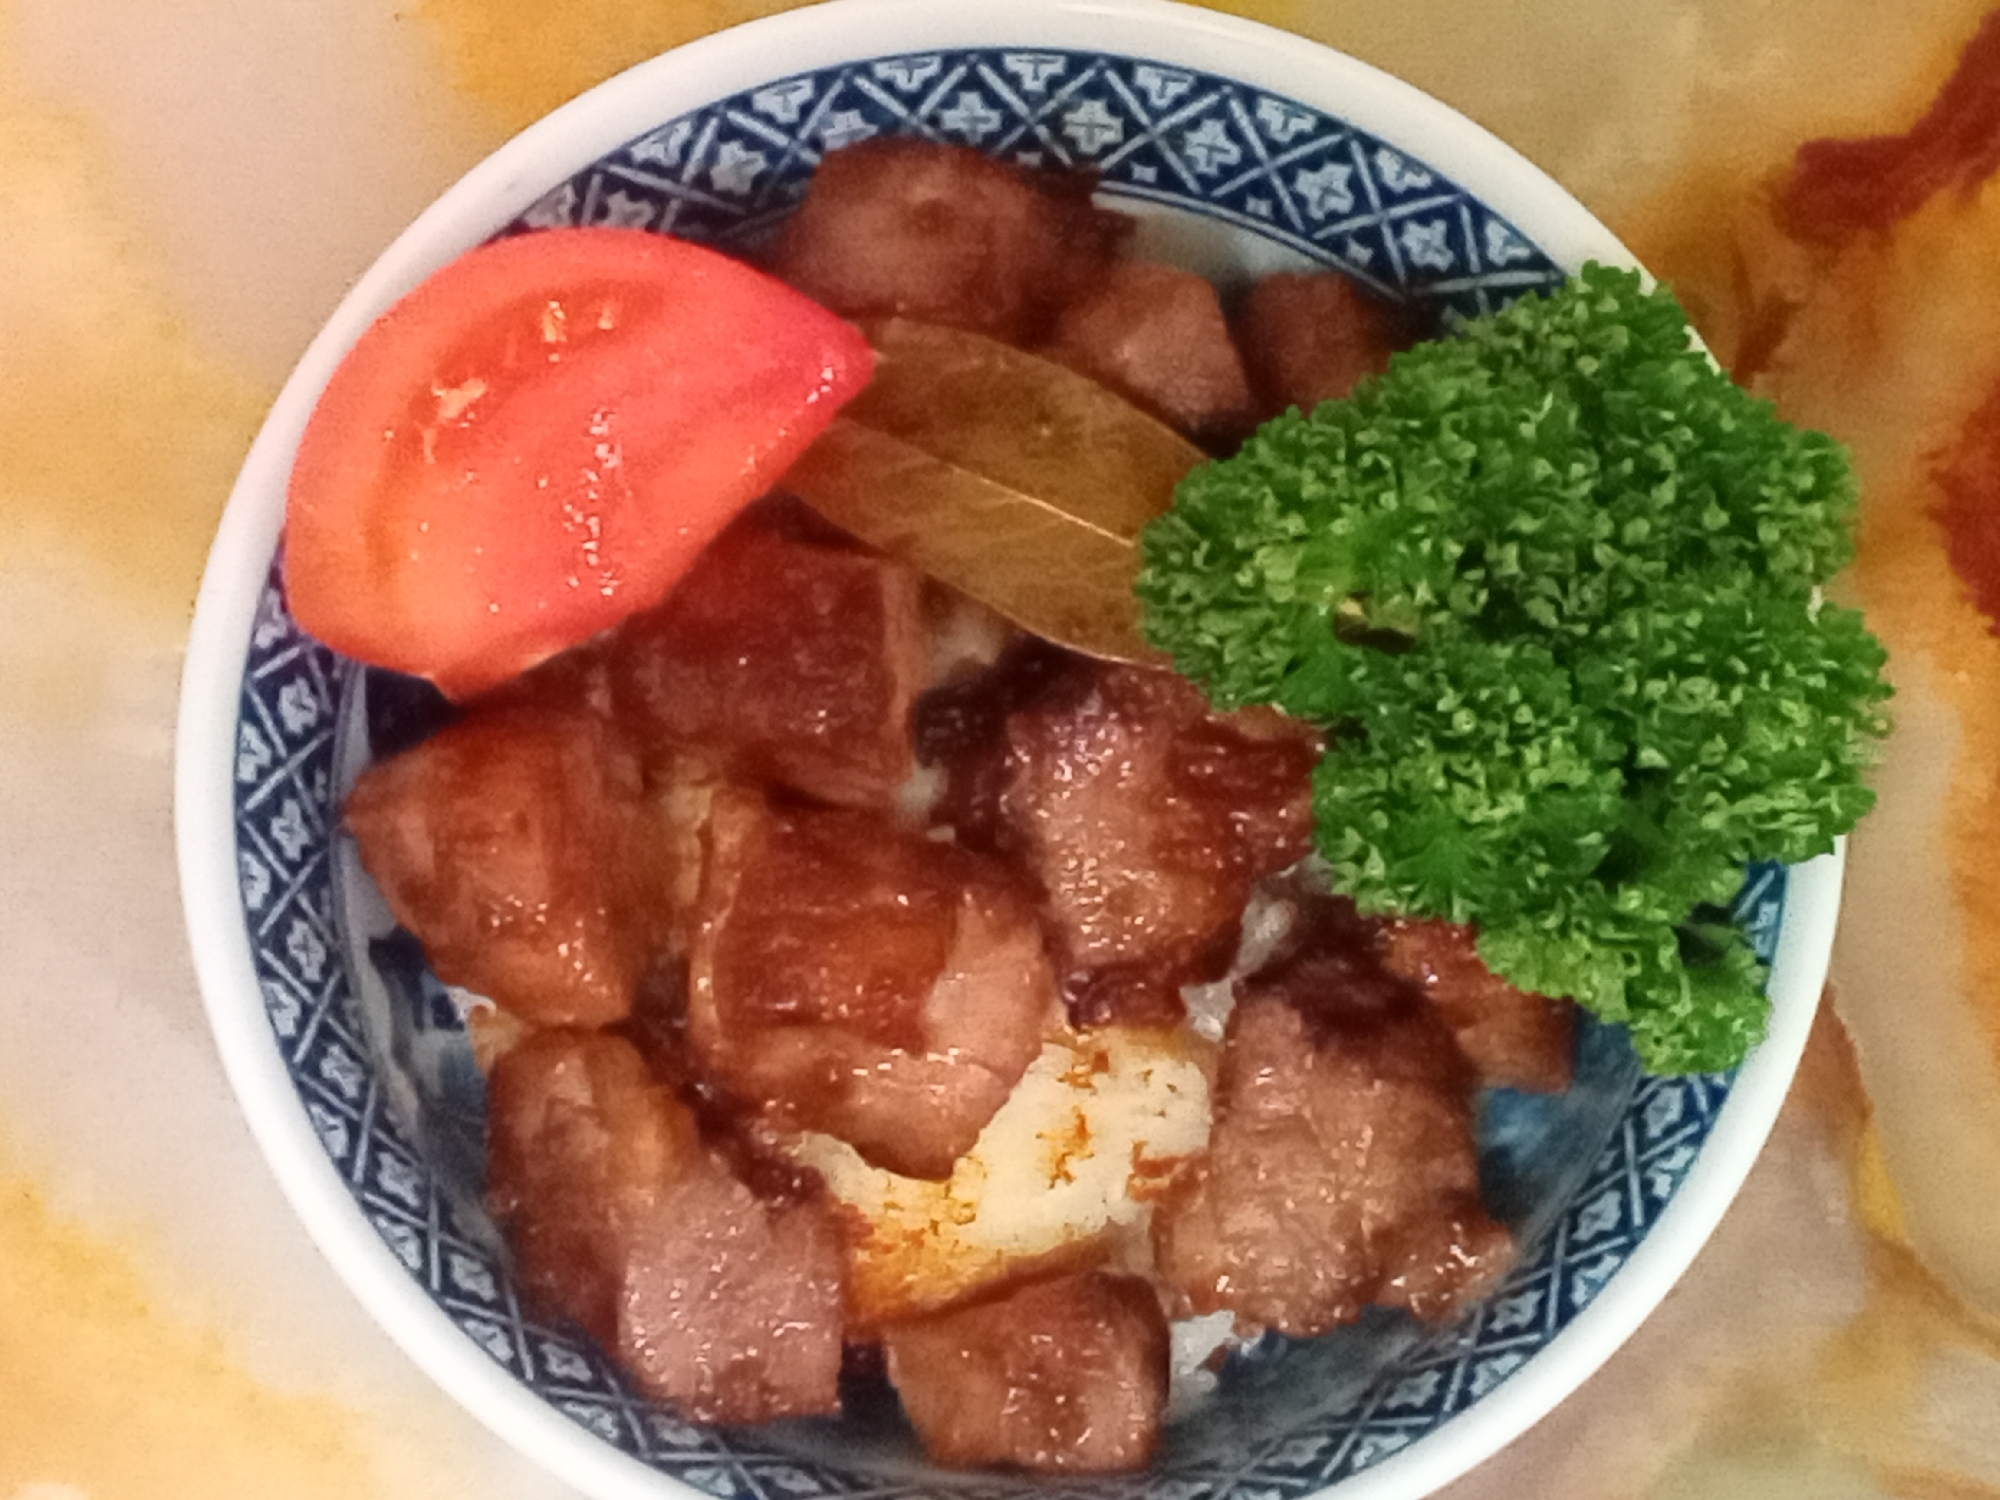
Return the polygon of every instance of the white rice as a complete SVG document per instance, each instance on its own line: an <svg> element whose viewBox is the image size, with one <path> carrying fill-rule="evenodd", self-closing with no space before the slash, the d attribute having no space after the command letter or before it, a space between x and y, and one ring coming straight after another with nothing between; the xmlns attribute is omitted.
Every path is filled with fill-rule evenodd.
<svg viewBox="0 0 2000 1500"><path fill-rule="evenodd" d="M870 1323L936 1308L993 1281L1067 1256L1116 1258L1145 1241L1148 1190L1164 1182L1178 1162L1204 1148L1210 1130L1209 1077L1184 1034L1110 1025L1047 1044L948 1181L908 1179L870 1166L844 1142L823 1134L802 1135L792 1149L797 1159L820 1170L834 1196L852 1208L868 1227L851 1260L850 1297L855 1313Z"/></svg>

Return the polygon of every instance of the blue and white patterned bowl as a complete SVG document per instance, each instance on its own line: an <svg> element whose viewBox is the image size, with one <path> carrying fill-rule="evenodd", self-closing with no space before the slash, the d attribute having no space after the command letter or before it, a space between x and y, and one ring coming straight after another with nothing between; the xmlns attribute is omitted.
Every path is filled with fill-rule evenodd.
<svg viewBox="0 0 2000 1500"><path fill-rule="evenodd" d="M1150 1475L1064 1487L928 1470L894 1419L701 1430L641 1401L589 1342L525 1314L478 1199L480 1086L454 1013L361 874L337 825L337 798L383 738L408 731L395 679L359 669L303 636L285 610L276 568L286 478L307 413L344 350L397 297L454 255L506 229L572 223L631 225L729 244L751 242L785 216L823 151L877 132L916 133L1028 162L1095 166L1106 199L1142 217L1141 245L1228 281L1282 266L1337 265L1393 297L1470 315L1594 259L1631 265L1619 243L1549 179L1477 127L1403 84L1291 35L1153 0L839 0L706 39L630 71L541 122L473 171L396 241L344 301L283 390L233 492L204 581L184 678L177 788L181 872L199 977L230 1078L282 1184L324 1251L394 1340L494 1429L592 1495L767 1497L1079 1494L1200 1500L1285 1500L1333 1488L1354 1499L1426 1494L1509 1441L1575 1387L1631 1332L1695 1255L1761 1147L1799 1057L1823 979L1839 892L1838 859L1751 872L1738 910L1772 967L1770 1037L1733 1076L1644 1081L1616 1030L1586 1035L1576 1088L1552 1101L1496 1093L1481 1108L1482 1164L1490 1198L1531 1248L1507 1285L1455 1327L1431 1331L1386 1315L1317 1342L1271 1341L1235 1363L1208 1404L1176 1424Z"/></svg>

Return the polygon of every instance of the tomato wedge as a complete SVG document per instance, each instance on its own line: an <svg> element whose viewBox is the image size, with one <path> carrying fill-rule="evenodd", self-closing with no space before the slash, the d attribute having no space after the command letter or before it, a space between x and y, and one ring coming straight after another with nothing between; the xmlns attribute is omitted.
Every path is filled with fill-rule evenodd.
<svg viewBox="0 0 2000 1500"><path fill-rule="evenodd" d="M300 445L288 492L284 571L289 606L303 627L336 650L372 664L427 677L454 700L473 696L662 599L704 546L743 505L768 489L870 375L873 356L859 331L782 283L710 249L642 231L571 228L492 241L445 267L388 310L350 351L321 396Z"/></svg>

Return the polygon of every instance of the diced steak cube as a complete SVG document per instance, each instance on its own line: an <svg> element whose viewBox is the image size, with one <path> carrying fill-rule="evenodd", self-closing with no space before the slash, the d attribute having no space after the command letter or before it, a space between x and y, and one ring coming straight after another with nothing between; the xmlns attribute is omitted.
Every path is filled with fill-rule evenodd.
<svg viewBox="0 0 2000 1500"><path fill-rule="evenodd" d="M668 1191L635 1230L625 1270L617 1347L621 1362L648 1395L672 1403L693 1420L737 1424L839 1412L845 1239L831 1211L821 1202L769 1207L714 1162Z"/></svg>
<svg viewBox="0 0 2000 1500"><path fill-rule="evenodd" d="M1310 731L1276 715L1214 714L1195 686L1170 673L1112 666L1072 675L1058 682L1044 700L1008 717L998 799L999 840L1018 854L1045 890L1073 1016L1081 1023L1179 1019L1181 985L1219 977L1235 950L1243 907L1254 879L1295 862L1310 849L1311 773L1319 747Z"/></svg>
<svg viewBox="0 0 2000 1500"><path fill-rule="evenodd" d="M805 201L784 228L772 267L781 278L844 316L900 315L961 327L1015 343L1038 339L1061 306L1100 271L1131 227L1128 218L1092 207L1090 176L1018 169L966 148L903 138L874 138L827 154L811 181Z"/></svg>
<svg viewBox="0 0 2000 1500"><path fill-rule="evenodd" d="M1269 883L1266 889L1274 904L1265 943L1245 978L1256 990L1285 997L1309 1012L1336 1016L1348 1027L1358 1026L1367 1018L1389 1019L1422 1004L1417 988L1383 961L1383 920L1362 916L1352 898L1329 890L1321 873L1303 868Z"/></svg>
<svg viewBox="0 0 2000 1500"><path fill-rule="evenodd" d="M1520 990L1494 974L1478 956L1472 929L1439 921L1400 919L1386 923L1383 938L1384 961L1389 969L1418 986L1442 1014L1483 1083L1532 1092L1554 1093L1568 1088L1573 1072L1575 1008L1571 1003Z"/></svg>
<svg viewBox="0 0 2000 1500"><path fill-rule="evenodd" d="M1279 991L1246 995L1229 1020L1209 1154L1156 1210L1153 1231L1159 1273L1193 1313L1229 1310L1242 1322L1307 1337L1353 1319L1367 1303L1401 1306L1422 1318L1439 1318L1488 1288L1513 1260L1509 1231L1488 1216L1479 1200L1467 1067L1445 1025L1419 1001L1385 1009L1380 992L1365 991L1348 1011L1340 995L1316 994L1310 1012Z"/></svg>
<svg viewBox="0 0 2000 1500"><path fill-rule="evenodd" d="M1039 1472L1070 1473L1113 1472L1143 1468L1157 1446L1168 1386L1169 1332L1152 1287L1141 1278L1089 1272L1022 1284L997 1297L889 1328L884 1339L889 1375L930 1458L951 1468L1003 1465Z"/></svg>
<svg viewBox="0 0 2000 1500"><path fill-rule="evenodd" d="M701 1143L694 1119L667 1089L651 1080L637 1051L622 1038L553 1028L534 1035L499 1058L489 1081L488 1207L506 1229L531 1298L572 1319L612 1349L645 1391L696 1420L744 1423L836 1411L842 1336L844 1249L832 1212L820 1201L775 1206L761 1201Z"/></svg>
<svg viewBox="0 0 2000 1500"><path fill-rule="evenodd" d="M1249 382L1213 285L1200 275L1148 261L1117 262L1060 314L1048 352L1191 436L1222 440L1239 436L1251 426L1253 405Z"/></svg>
<svg viewBox="0 0 2000 1500"><path fill-rule="evenodd" d="M671 858L644 792L638 759L602 717L524 702L478 709L410 750L366 770L345 803L344 814L366 866L399 922L419 937L438 979L485 995L521 1019L543 1024L605 1024L621 1019L665 936Z"/></svg>
<svg viewBox="0 0 2000 1500"><path fill-rule="evenodd" d="M914 765L908 715L929 667L920 582L912 572L869 552L803 535L767 508L740 520L711 545L663 606L628 623L615 645L618 701L638 734L718 759L734 773L768 780L837 805L888 805Z"/></svg>
<svg viewBox="0 0 2000 1500"><path fill-rule="evenodd" d="M778 810L753 794L716 798L690 975L689 1038L698 1062L735 1100L789 1126L835 1134L877 1166L912 1177L947 1177L1036 1055L1055 1002L1054 979L1031 903L998 864L953 845L898 831L885 820L846 810Z"/></svg>
<svg viewBox="0 0 2000 1500"><path fill-rule="evenodd" d="M645 1213L663 1186L701 1151L692 1119L670 1096L654 1088L636 1051L617 1037L565 1028L535 1030L496 1058L487 1082L487 1206L507 1231L523 1283L533 1300L571 1319L607 1345L615 1344L628 1224Z"/></svg>
<svg viewBox="0 0 2000 1500"><path fill-rule="evenodd" d="M1002 847L1001 798L1008 767L1007 726L1012 715L1038 705L1055 693L1072 691L1071 681L1096 669L1076 654L1024 632L1008 642L992 664L937 684L921 694L912 710L912 732L919 764L943 777L945 785L937 817L962 843L988 850Z"/></svg>
<svg viewBox="0 0 2000 1500"><path fill-rule="evenodd" d="M1265 415L1295 407L1306 413L1322 401L1345 396L1362 379L1385 371L1391 354L1417 340L1410 316L1367 295L1348 277L1337 272L1307 273L1277 272L1259 279L1249 290L1235 318L1238 345Z"/></svg>

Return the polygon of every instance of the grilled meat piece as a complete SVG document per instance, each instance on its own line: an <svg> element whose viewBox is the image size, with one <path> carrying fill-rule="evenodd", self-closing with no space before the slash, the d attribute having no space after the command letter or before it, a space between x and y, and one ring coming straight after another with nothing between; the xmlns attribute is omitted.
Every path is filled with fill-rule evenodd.
<svg viewBox="0 0 2000 1500"><path fill-rule="evenodd" d="M1391 354L1417 341L1419 331L1411 315L1369 296L1350 278L1338 272L1299 273L1279 271L1259 279L1247 293L1235 317L1236 340L1265 417L1295 407L1307 413L1321 401L1343 397L1362 379L1385 371Z"/></svg>
<svg viewBox="0 0 2000 1500"><path fill-rule="evenodd" d="M579 1324L613 1350L645 1391L697 1420L744 1424L835 1411L842 1342L844 1248L837 1223L824 1201L761 1202L701 1140L692 1114L663 1086L653 1081L631 1043L599 1033L553 1028L534 1035L499 1058L489 1080L489 1208L506 1229L531 1296Z"/></svg>
<svg viewBox="0 0 2000 1500"><path fill-rule="evenodd" d="M365 864L399 922L419 937L438 979L480 993L524 1020L542 1024L607 1024L629 1012L633 994L666 937L664 895L671 881L670 858L644 787L637 756L603 717L521 700L476 710L416 746L365 771L345 803L344 815Z"/></svg>
<svg viewBox="0 0 2000 1500"><path fill-rule="evenodd" d="M771 267L777 275L845 317L900 315L961 327L1019 345L1037 341L1070 298L1096 278L1132 227L1130 219L1091 205L1092 176L1079 173L1035 172L996 161L973 150L906 138L875 138L828 153L813 176L806 198L782 231Z"/></svg>
<svg viewBox="0 0 2000 1500"><path fill-rule="evenodd" d="M1095 665L1060 679L1042 699L1005 720L993 821L997 842L1020 858L1042 885L1073 1018L1084 1025L1113 1020L1174 1022L1181 1017L1180 986L1220 977L1235 949L1243 909L1253 880L1297 861L1310 848L1311 772L1319 751L1312 732L1272 712L1217 715L1193 685L1171 673Z"/></svg>
<svg viewBox="0 0 2000 1500"><path fill-rule="evenodd" d="M1134 260L1117 262L1061 313L1047 353L1126 397L1191 437L1221 443L1242 437L1252 425L1253 394L1213 285L1201 276L1161 264Z"/></svg>
<svg viewBox="0 0 2000 1500"><path fill-rule="evenodd" d="M1003 866L968 850L894 829L886 820L850 811L776 808L754 793L735 792L715 798L690 977L688 1037L701 1068L738 1101L787 1126L835 1134L875 1165L909 1176L942 1179L971 1145L1037 1053L1055 1003L1054 981L1032 905Z"/></svg>
<svg viewBox="0 0 2000 1500"><path fill-rule="evenodd" d="M809 523L779 507L760 507L717 538L662 606L626 624L613 647L615 701L638 738L714 759L736 775L768 780L824 801L851 806L887 806L914 765L909 722L911 705L929 667L920 582L908 569L847 543L813 534Z"/></svg>
<svg viewBox="0 0 2000 1500"><path fill-rule="evenodd" d="M1488 1289L1514 1258L1511 1237L1480 1205L1469 1099L1472 1076L1446 1025L1417 998L1370 984L1351 989L1328 985L1325 965L1264 979L1237 1006L1228 1025L1209 1155L1155 1212L1154 1241L1160 1274L1191 1312L1233 1311L1242 1323L1314 1335L1356 1318L1366 1303L1400 1306L1423 1318L1441 1317Z"/></svg>
<svg viewBox="0 0 2000 1500"><path fill-rule="evenodd" d="M1549 1094L1565 1090L1572 1080L1575 1039L1575 1005L1518 989L1492 973L1478 956L1472 929L1439 921L1396 919L1384 925L1382 941L1385 966L1419 987L1444 1017L1483 1084Z"/></svg>
<svg viewBox="0 0 2000 1500"><path fill-rule="evenodd" d="M1113 1472L1143 1468L1157 1445L1168 1386L1169 1333L1152 1286L1141 1278L1086 1271L1018 1285L987 1299L887 1329L884 1340L889 1375L931 1459L954 1468L999 1465L1052 1473Z"/></svg>

